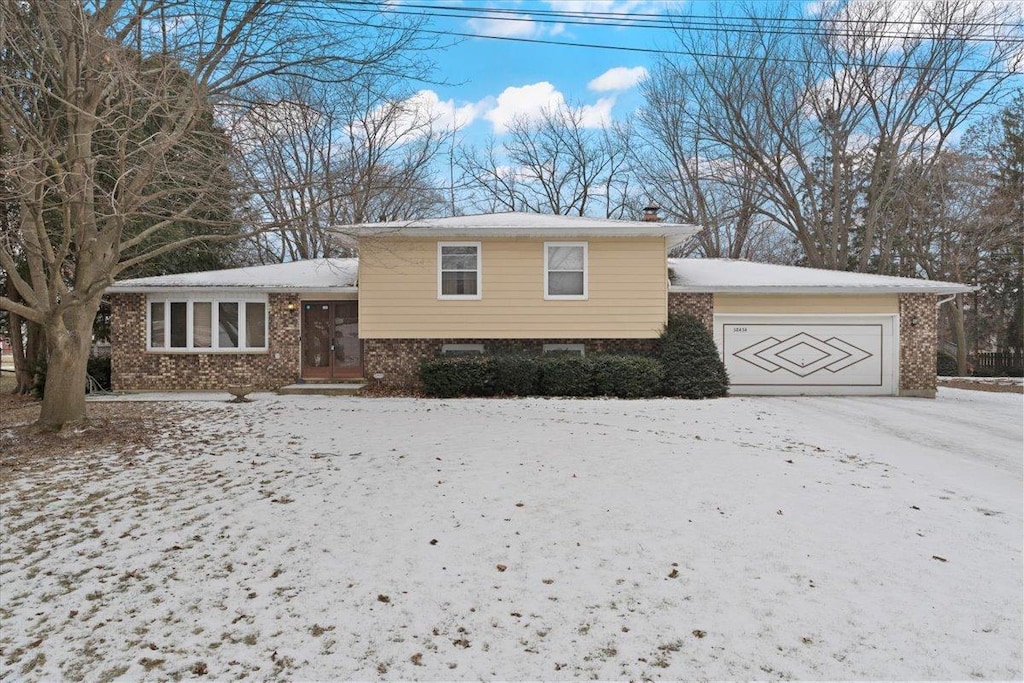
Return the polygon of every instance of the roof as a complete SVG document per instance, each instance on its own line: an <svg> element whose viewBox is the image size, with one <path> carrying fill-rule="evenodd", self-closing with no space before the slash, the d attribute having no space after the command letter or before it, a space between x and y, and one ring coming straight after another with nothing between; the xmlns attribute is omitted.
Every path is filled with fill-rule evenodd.
<svg viewBox="0 0 1024 683"><path fill-rule="evenodd" d="M917 293L952 294L972 291L971 287L957 283L791 266L758 263L742 260L720 259L684 258L669 260L670 291L683 292L710 292L766 294L841 293Z"/></svg>
<svg viewBox="0 0 1024 683"><path fill-rule="evenodd" d="M971 287L957 283L758 263L743 260L686 258L668 260L671 291L770 294L847 293L918 293L951 294L973 291ZM132 279L117 282L108 289L112 292L149 292L198 289L254 289L258 291L319 292L357 292L358 258L337 258L299 261L280 264Z"/></svg>
<svg viewBox="0 0 1024 683"><path fill-rule="evenodd" d="M676 247L701 230L700 225L668 223L650 221L628 221L587 217L516 212L504 212L442 218L337 226L332 229L339 234L356 236L447 237L553 237L562 238L585 237L666 237L669 248Z"/></svg>
<svg viewBox="0 0 1024 683"><path fill-rule="evenodd" d="M130 279L117 282L107 290L113 292L145 292L172 289L203 289L214 288L225 289L242 288L263 291L335 292L356 291L358 268L358 258L334 258L330 259L315 259L268 265Z"/></svg>

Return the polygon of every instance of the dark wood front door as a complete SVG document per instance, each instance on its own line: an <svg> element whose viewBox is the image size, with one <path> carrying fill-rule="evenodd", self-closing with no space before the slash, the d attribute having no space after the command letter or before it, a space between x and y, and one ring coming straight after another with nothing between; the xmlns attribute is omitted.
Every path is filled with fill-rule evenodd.
<svg viewBox="0 0 1024 683"><path fill-rule="evenodd" d="M302 376L306 378L353 378L362 376L361 342L358 336L358 303L354 301L338 301L334 302L303 302L302 337Z"/></svg>

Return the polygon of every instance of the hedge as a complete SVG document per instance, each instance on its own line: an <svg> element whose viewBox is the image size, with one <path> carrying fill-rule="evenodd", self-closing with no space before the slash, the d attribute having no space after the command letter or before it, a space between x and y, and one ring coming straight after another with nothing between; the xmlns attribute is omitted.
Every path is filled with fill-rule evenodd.
<svg viewBox="0 0 1024 683"><path fill-rule="evenodd" d="M440 358L424 361L421 366L420 377L427 395L445 398L460 396L524 396L535 395L585 397L599 395L626 398L637 398L657 395L662 379L661 365L657 360L642 356L610 355L577 356L565 354L534 356L523 354L501 354L490 356Z"/></svg>
<svg viewBox="0 0 1024 683"><path fill-rule="evenodd" d="M936 355L936 367L937 375L942 376L956 376L959 374L958 369L958 365L956 357L948 353L939 350Z"/></svg>
<svg viewBox="0 0 1024 683"><path fill-rule="evenodd" d="M428 395L443 398L449 398L463 396L488 396L493 394L493 379L490 365L484 357L455 356L426 361L421 364L420 378Z"/></svg>

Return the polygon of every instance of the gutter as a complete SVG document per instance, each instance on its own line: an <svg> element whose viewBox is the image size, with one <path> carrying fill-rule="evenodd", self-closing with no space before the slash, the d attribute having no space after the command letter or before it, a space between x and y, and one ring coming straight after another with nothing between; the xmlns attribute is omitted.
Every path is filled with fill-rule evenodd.
<svg viewBox="0 0 1024 683"><path fill-rule="evenodd" d="M201 286L189 285L187 286L150 286L128 287L111 287L104 291L105 295L125 293L174 293L229 292L282 293L307 294L358 294L358 286L323 288L308 288L292 286L277 286L267 287L232 285L211 285Z"/></svg>
<svg viewBox="0 0 1024 683"><path fill-rule="evenodd" d="M761 295L786 294L835 294L856 295L879 294L906 294L913 293L943 295L953 295L973 291L973 287L964 286L926 287L900 287L870 286L857 287L827 286L734 286L710 286L706 287L690 286L669 286L668 291L672 293L750 294Z"/></svg>

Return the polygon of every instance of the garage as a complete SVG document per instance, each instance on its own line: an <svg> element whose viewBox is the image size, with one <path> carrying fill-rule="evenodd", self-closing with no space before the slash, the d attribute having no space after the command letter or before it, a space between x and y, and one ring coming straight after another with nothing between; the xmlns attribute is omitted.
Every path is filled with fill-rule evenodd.
<svg viewBox="0 0 1024 683"><path fill-rule="evenodd" d="M885 395L934 398L936 394L937 310L956 295L972 291L970 287L958 283L711 258L669 259L669 314L691 314L711 330L729 375L731 395Z"/></svg>
<svg viewBox="0 0 1024 683"><path fill-rule="evenodd" d="M898 342L895 316L843 316L715 315L714 320L716 340L730 377L731 394L893 395L897 393L896 367Z"/></svg>

